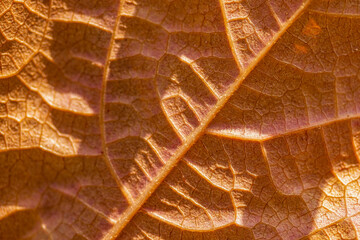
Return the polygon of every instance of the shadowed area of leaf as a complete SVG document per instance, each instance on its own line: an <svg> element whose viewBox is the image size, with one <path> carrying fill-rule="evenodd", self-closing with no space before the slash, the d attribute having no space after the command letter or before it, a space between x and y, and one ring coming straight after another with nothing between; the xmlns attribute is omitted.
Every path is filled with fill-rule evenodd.
<svg viewBox="0 0 360 240"><path fill-rule="evenodd" d="M61 1L26 1L22 3L8 4L6 0L3 10L2 22L7 22L6 29L0 28L4 41L3 47L10 45L23 44L34 47L31 53L17 57L16 47L20 50L19 46L5 48L1 56L10 56L15 61L17 68L10 70L11 64L5 65L3 57L3 64L9 69L2 72L0 110L2 121L0 145L5 149L19 149L37 147L62 155L101 155L101 142L99 118L101 91L105 61L110 42L113 20L102 22L104 20L113 18L116 4L114 1L98 3L94 1L85 7L79 8L81 2ZM73 10L77 14L76 10L88 12L87 22L82 18L66 19ZM11 33L18 30L18 35Z"/></svg>
<svg viewBox="0 0 360 240"><path fill-rule="evenodd" d="M0 219L0 233L1 239L13 240L22 239L31 239L30 237L37 232L37 237L46 237L43 239L48 239L47 234L43 232L39 231L40 226L41 224L41 220L36 211L32 210L21 210L13 213L3 219Z"/></svg>
<svg viewBox="0 0 360 240"><path fill-rule="evenodd" d="M101 157L60 157L38 149L29 149L27 150L17 150L9 151L0 155L0 171L3 173L0 178L0 202L4 209L16 207L10 215L0 216L3 231L9 231L10 236L12 231L17 231L15 227L19 224L27 224L23 226L35 227L40 231L44 232L53 239L71 238L77 234L89 239L97 239L101 237L104 231L112 226L113 221L118 218L127 206L125 199L112 178L106 165ZM26 239L28 232L25 227L23 231L18 231L19 237L14 239ZM16 218L13 227L6 228L5 225Z"/></svg>

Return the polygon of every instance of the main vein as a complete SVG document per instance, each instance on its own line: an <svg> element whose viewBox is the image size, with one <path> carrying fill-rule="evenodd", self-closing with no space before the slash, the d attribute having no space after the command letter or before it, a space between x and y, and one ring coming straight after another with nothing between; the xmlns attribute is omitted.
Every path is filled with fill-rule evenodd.
<svg viewBox="0 0 360 240"><path fill-rule="evenodd" d="M249 64L249 65L240 75L219 100L202 121L199 127L194 130L185 141L183 145L180 146L174 154L167 162L165 166L161 169L159 173L146 187L143 192L126 210L121 217L108 232L105 236L103 240L111 240L115 239L147 200L157 188L176 165L179 161L190 148L203 134L206 128L216 115L223 107L236 90L237 90L243 81L253 69L264 57L275 43L286 31L291 25L301 14L309 4L311 0L307 0L280 29L280 31L275 34L271 42L267 44L254 61ZM111 168L112 174L116 172L115 171L106 155L107 165ZM116 26L120 19L120 11L124 1L121 0L121 3L118 16L116 22ZM105 101L103 95L102 100L102 108L104 108ZM102 122L103 123L104 114L101 110ZM114 35L110 46L112 47L114 39ZM105 73L107 74L109 70L105 69ZM106 87L105 82L103 86ZM107 68L109 67L107 62ZM228 37L230 39L229 34Z"/></svg>

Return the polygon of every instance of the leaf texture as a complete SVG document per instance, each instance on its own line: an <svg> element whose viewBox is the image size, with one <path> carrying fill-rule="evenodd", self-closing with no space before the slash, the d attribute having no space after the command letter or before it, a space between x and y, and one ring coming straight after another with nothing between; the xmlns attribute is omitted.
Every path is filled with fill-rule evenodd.
<svg viewBox="0 0 360 240"><path fill-rule="evenodd" d="M85 0L1 0L0 8L0 239L67 239L72 240L181 239L360 239L360 120L359 116L360 106L360 5L358 1L330 0Z"/></svg>

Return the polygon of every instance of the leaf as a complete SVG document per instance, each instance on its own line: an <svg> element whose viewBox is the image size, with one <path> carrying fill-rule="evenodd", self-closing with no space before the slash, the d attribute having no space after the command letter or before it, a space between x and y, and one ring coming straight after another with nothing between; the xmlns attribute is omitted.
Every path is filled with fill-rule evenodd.
<svg viewBox="0 0 360 240"><path fill-rule="evenodd" d="M0 239L69 239L73 240L114 239L354 239L360 238L360 169L359 165L360 131L359 71L360 67L360 22L358 1L332 0L176 0L1 0L0 8Z"/></svg>

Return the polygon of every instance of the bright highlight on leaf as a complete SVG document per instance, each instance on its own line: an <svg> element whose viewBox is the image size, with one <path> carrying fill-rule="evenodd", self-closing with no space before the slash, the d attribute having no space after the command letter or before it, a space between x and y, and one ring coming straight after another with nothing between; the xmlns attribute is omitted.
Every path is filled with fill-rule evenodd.
<svg viewBox="0 0 360 240"><path fill-rule="evenodd" d="M51 0L0 0L0 240L95 240L160 239L164 240L189 239L233 240L264 239L360 239L360 2L343 0Z"/></svg>

